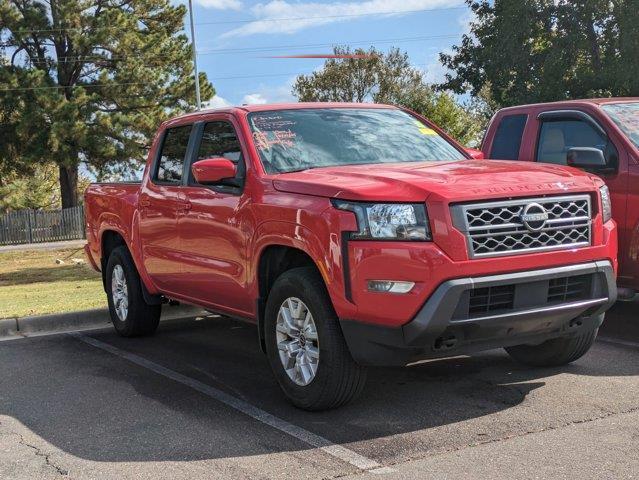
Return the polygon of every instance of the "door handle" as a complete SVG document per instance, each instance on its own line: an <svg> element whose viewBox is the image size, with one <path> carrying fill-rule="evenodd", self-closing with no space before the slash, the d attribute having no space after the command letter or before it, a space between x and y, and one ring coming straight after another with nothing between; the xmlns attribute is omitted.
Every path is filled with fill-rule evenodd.
<svg viewBox="0 0 639 480"><path fill-rule="evenodd" d="M192 209L192 205L190 201L183 201L181 204L182 210L185 212L187 212L191 210Z"/></svg>
<svg viewBox="0 0 639 480"><path fill-rule="evenodd" d="M150 200L149 200L145 198L139 200L139 206L144 208L145 207L149 207L151 204Z"/></svg>

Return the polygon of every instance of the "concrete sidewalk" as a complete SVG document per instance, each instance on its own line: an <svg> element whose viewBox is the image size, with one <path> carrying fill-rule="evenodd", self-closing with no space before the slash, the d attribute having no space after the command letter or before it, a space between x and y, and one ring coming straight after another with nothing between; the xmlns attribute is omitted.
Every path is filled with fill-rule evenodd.
<svg viewBox="0 0 639 480"><path fill-rule="evenodd" d="M15 245L8 245L0 246L0 253L7 252L18 251L41 250L52 250L61 249L82 248L86 243L86 239L77 239L79 240L74 240L55 242L36 243Z"/></svg>

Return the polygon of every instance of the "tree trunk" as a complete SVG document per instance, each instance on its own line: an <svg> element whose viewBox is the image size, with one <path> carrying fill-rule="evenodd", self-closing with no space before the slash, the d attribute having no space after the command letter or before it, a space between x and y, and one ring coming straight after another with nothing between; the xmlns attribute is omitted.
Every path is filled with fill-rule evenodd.
<svg viewBox="0 0 639 480"><path fill-rule="evenodd" d="M78 194L77 190L78 184L78 169L77 165L71 166L67 166L59 165L59 177L62 208L68 208L78 206Z"/></svg>

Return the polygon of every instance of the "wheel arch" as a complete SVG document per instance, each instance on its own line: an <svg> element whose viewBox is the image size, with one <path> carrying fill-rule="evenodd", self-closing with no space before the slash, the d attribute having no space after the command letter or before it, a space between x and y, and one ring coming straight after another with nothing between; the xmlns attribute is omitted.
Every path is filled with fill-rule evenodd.
<svg viewBox="0 0 639 480"><path fill-rule="evenodd" d="M249 252L256 252L250 256L254 259L251 269L250 280L253 284L251 291L255 292L256 299L256 317L261 348L264 352L263 320L265 304L269 291L277 277L286 271L301 266L312 266L318 271L329 294L329 297L335 308L335 299L339 292L343 292L342 281L338 269L340 257L335 258L334 253L340 249L330 248L331 240L323 241L311 230L299 224L279 221L270 221L261 224L256 231L253 240L249 246Z"/></svg>
<svg viewBox="0 0 639 480"><path fill-rule="evenodd" d="M157 305L163 302L160 295L151 293L147 285L151 285L150 280L145 270L141 266L126 239L124 232L117 228L105 228L100 235L100 261L102 281L105 292L107 291L106 278L106 268L110 254L115 249L122 246L125 247L130 254L141 281L142 292L145 300L149 305Z"/></svg>

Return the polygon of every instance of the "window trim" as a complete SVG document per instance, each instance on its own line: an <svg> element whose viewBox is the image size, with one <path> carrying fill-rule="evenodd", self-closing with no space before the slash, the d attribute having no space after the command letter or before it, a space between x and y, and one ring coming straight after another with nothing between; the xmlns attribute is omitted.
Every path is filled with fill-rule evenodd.
<svg viewBox="0 0 639 480"><path fill-rule="evenodd" d="M554 121L571 120L582 121L588 124L609 142L609 137L607 133L598 121L594 119L591 115L583 111L577 110L552 110L550 111L544 111L538 114L537 118L541 123L549 121Z"/></svg>
<svg viewBox="0 0 639 480"><path fill-rule="evenodd" d="M177 187L184 186L184 166L187 162L190 154L191 145L193 141L194 125L193 123L186 123L168 127L163 130L158 150L156 151L149 177L149 182L157 186L170 186ZM165 141L167 137L169 130L178 129L176 128L190 127L189 138L185 152L185 155L183 160L182 177L180 181L174 182L170 181L158 180L157 175L159 171L161 157Z"/></svg>
<svg viewBox="0 0 639 480"><path fill-rule="evenodd" d="M193 143L190 147L188 158L185 162L185 167L183 175L184 185L193 188L202 188L211 190L217 193L239 196L243 193L246 182L247 162L246 150L241 140L239 127L229 117L213 117L197 121L193 126ZM240 186L224 185L203 185L191 180L191 167L197 160L197 155L203 136L206 125L215 122L222 122L231 125L237 137L241 153L241 159L244 165L244 175Z"/></svg>
<svg viewBox="0 0 639 480"><path fill-rule="evenodd" d="M539 161L539 150L541 138L542 128L545 123L565 121L581 121L589 125L607 141L606 147L611 145L616 153L617 159L616 165L608 163L609 158L606 158L607 166L599 169L593 169L597 174L617 173L619 169L619 151L608 133L600 123L592 116L588 113L580 110L547 110L539 113L537 116L538 123L534 156L534 161L540 163L547 163ZM603 154L606 155L605 149Z"/></svg>

